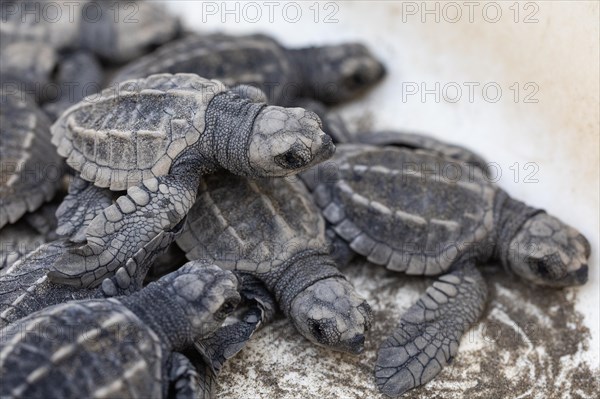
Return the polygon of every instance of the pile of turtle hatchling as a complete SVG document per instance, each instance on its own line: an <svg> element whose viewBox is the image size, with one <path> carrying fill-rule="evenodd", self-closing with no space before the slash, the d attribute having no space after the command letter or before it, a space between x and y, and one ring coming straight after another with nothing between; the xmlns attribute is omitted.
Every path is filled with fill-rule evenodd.
<svg viewBox="0 0 600 399"><path fill-rule="evenodd" d="M461 335L483 314L487 298L486 283L476 266L495 261L516 277L535 284L562 287L583 284L587 279L590 244L578 231L543 211L518 201L489 181L486 161L467 149L422 136L397 132L350 132L339 118L327 112L327 106L354 99L383 79L385 67L360 43L288 49L266 35L190 34L155 2L122 2L136 5L138 23L118 22L109 12L116 2L78 2L104 11L106 16L89 22L76 8L72 21L53 22L23 15L24 6L34 8L40 1L3 1L1 33L0 186L0 397L7 398L167 397L207 398L216 396L216 379L225 361L239 352L258 329L281 312L308 341L335 350L360 355L373 318L371 308L339 270L356 254L396 272L438 277L380 346L374 370L377 387L392 398L431 380L456 356ZM458 171L454 180L429 171L447 167Z"/></svg>

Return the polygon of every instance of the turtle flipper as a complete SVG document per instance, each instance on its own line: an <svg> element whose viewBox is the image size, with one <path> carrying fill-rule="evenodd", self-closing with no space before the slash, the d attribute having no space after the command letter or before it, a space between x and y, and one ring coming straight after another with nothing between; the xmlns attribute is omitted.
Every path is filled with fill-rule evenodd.
<svg viewBox="0 0 600 399"><path fill-rule="evenodd" d="M359 142L374 145L390 145L425 150L459 161L468 163L474 165L489 174L488 162L478 154L464 147L448 143L427 135L394 131L381 131L367 134L356 135Z"/></svg>
<svg viewBox="0 0 600 399"><path fill-rule="evenodd" d="M386 339L379 349L375 370L376 382L380 391L391 397L396 397L413 388L424 384L434 378L441 370L456 355L461 336L480 316L484 308L487 295L487 288L483 277L473 265L469 264L456 269L452 272L441 277L426 292L402 317L400 324L391 336Z"/></svg>
<svg viewBox="0 0 600 399"><path fill-rule="evenodd" d="M158 257L165 252L183 230L184 223L182 221L171 230L161 232L142 248L132 257L127 260L124 266L119 267L113 275L105 279L102 283L101 289L102 293L105 297L111 297L125 295L129 295L141 289L150 268Z"/></svg>
<svg viewBox="0 0 600 399"><path fill-rule="evenodd" d="M202 375L195 368L187 357L180 353L174 352L171 356L168 374L169 382L169 390L168 397L176 399L207 399L212 396L206 396L204 388L211 385L204 384Z"/></svg>
<svg viewBox="0 0 600 399"><path fill-rule="evenodd" d="M273 296L259 280L252 276L244 273L237 273L238 277L241 281L241 295L244 301L249 307L237 322L220 328L211 336L195 343L193 348L202 356L204 364L208 366L215 377L219 374L225 362L240 352L256 331L264 324L272 320L276 311L276 302Z"/></svg>
<svg viewBox="0 0 600 399"><path fill-rule="evenodd" d="M101 283L103 279L111 275L158 235L162 232L172 230L183 220L195 200L199 176L188 173L178 173L145 180L138 186L132 186L127 190L127 194L118 198L116 203L105 209L93 219L86 231L87 243L69 251L54 264L53 269L48 275L54 282L81 287L92 287Z"/></svg>
<svg viewBox="0 0 600 399"><path fill-rule="evenodd" d="M96 215L112 204L112 194L110 190L94 186L93 184L78 177L75 177L70 184L68 194L56 211L56 216L58 220L57 234L69 237L72 242L84 242L86 237L85 234L86 228Z"/></svg>

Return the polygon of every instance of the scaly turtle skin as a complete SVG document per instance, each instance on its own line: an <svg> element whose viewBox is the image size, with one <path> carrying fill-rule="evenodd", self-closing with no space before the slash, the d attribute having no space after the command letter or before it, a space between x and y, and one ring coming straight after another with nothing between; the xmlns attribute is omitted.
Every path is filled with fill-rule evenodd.
<svg viewBox="0 0 600 399"><path fill-rule="evenodd" d="M148 270L159 256L164 253L180 232L184 224L181 223L171 230L160 233L124 263L113 276L105 280L100 288L92 289L85 289L54 283L46 276L53 266L71 248L78 245L75 241L81 236L85 237L85 232L89 223L110 201L110 191L96 187L89 183L75 179L70 188L70 193L57 211L59 224L63 226L63 232L68 231L71 238L53 241L39 247L34 251L27 254L1 273L0 280L0 328L41 309L75 299L83 299L109 297L132 294L141 288ZM73 201L71 197L76 197L78 201Z"/></svg>
<svg viewBox="0 0 600 399"><path fill-rule="evenodd" d="M121 82L128 79L144 77L156 73L193 73L212 79L217 79L229 86L242 84L254 86L266 93L270 103L288 106L297 104L297 98L308 97L330 104L351 100L381 80L385 73L384 67L369 51L365 46L356 43L297 49L287 49L270 37L263 35L234 36L221 34L203 35L190 34L182 39L166 44L155 51L127 65L113 78L113 82Z"/></svg>
<svg viewBox="0 0 600 399"><path fill-rule="evenodd" d="M586 283L590 250L589 243L579 232L541 210L532 208L512 198L486 179L482 170L424 150L392 147L379 148L360 145L340 145L334 159L301 176L313 190L315 200L335 232L356 252L376 264L385 265L388 269L418 275L442 275L403 316L397 329L382 345L379 351L375 373L379 388L389 396L397 396L432 379L456 355L460 339L465 330L481 316L487 296L485 281L475 267L479 263L499 260L507 270L535 284L562 287Z"/></svg>
<svg viewBox="0 0 600 399"><path fill-rule="evenodd" d="M66 111L52 127L53 139L59 152L82 177L100 187L108 187L114 191L128 189L127 194L118 198L117 203L107 208L92 221L86 232L87 242L58 261L55 269L48 275L56 282L85 287L97 285L142 246L162 231L170 229L182 220L195 201L200 176L224 168L237 174L254 177L265 176L286 176L308 168L330 157L335 149L330 137L323 133L317 115L300 108L284 108L253 102L230 91L221 83L190 74L162 74L123 83L116 88L107 89L92 101L84 101Z"/></svg>
<svg viewBox="0 0 600 399"><path fill-rule="evenodd" d="M174 397L184 397L197 389L189 383L196 383L190 362L182 355L174 352L183 350L195 340L205 337L214 332L239 303L240 297L237 291L237 280L233 274L216 266L194 262L127 297L73 301L44 309L20 320L0 331L0 369L2 376L1 397L45 398L50 397L113 397L166 398L169 392L175 391ZM56 335L48 335L48 328L57 331ZM180 384L180 378L187 378L187 384Z"/></svg>
<svg viewBox="0 0 600 399"><path fill-rule="evenodd" d="M54 215L58 205L54 201L44 205L35 212L26 214L25 216L14 224L8 225L0 229L0 276L2 276L8 268L22 257L47 242L57 238L55 232L57 221Z"/></svg>
<svg viewBox="0 0 600 399"><path fill-rule="evenodd" d="M263 281L269 290L273 292L281 309L304 337L317 344L338 350L356 353L363 351L364 333L371 324L371 309L339 271L329 256L324 221L301 182L288 179L267 179L251 180L225 173L209 175L203 178L198 191L198 198L187 217L185 229L177 243L186 252L188 259L212 259L224 268L250 273Z"/></svg>
<svg viewBox="0 0 600 399"><path fill-rule="evenodd" d="M140 56L150 49L171 39L178 33L180 28L178 19L166 13L163 7L154 2L138 1L101 1L85 0L76 3L56 2L48 7L51 13L56 10L61 13L59 18L45 17L43 10L46 5L43 1L26 0L10 4L3 2L1 6L2 22L0 26L0 35L3 43L11 44L16 41L29 40L42 43L57 50L88 50L112 62L124 62Z"/></svg>
<svg viewBox="0 0 600 399"><path fill-rule="evenodd" d="M240 294L243 302L233 316L227 319L222 327L209 337L194 343L194 351L190 350L185 352L197 371L200 378L201 394L199 399L212 399L216 397L217 379L225 362L241 351L259 328L273 320L276 313L277 306L275 299L260 280L248 274L235 272L240 284Z"/></svg>
<svg viewBox="0 0 600 399"><path fill-rule="evenodd" d="M45 202L51 200L60 186L63 169L63 161L52 146L50 132L50 121L44 113L26 93L7 85L1 85L0 94L0 229L8 223L14 223L26 213L35 211Z"/></svg>

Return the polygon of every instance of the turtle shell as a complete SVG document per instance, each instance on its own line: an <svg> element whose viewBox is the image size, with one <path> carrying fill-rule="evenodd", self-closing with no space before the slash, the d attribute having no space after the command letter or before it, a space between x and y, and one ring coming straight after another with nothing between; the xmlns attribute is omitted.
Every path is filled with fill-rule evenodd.
<svg viewBox="0 0 600 399"><path fill-rule="evenodd" d="M228 90L221 82L205 79L193 74L161 74L142 79L128 81L103 91L98 96L92 95L65 111L52 127L53 143L57 146L59 154L67 158L67 164L80 172L82 177L100 187L108 187L112 190L122 190L138 184L144 179L167 175L174 160L186 149L198 141L205 128L205 110L214 96Z"/></svg>
<svg viewBox="0 0 600 399"><path fill-rule="evenodd" d="M225 173L220 173L203 177L196 202L188 214L185 231L177 241L189 259L210 259L218 261L219 265L230 270L237 270L258 273L268 273L299 252L312 249L322 250L326 247L325 222L302 183L294 179L267 179L251 180Z"/></svg>
<svg viewBox="0 0 600 399"><path fill-rule="evenodd" d="M352 249L374 263L384 265L389 269L414 274L436 275L445 272L459 256L471 250L480 250L494 228L494 206L497 189L484 178L481 170L458 161L440 157L425 151L393 147L377 147L350 145L339 145L332 161L321 165L302 177L312 187L316 202L336 233L350 244Z"/></svg>
<svg viewBox="0 0 600 399"><path fill-rule="evenodd" d="M217 79L231 87L241 83L259 88L266 93L270 101L275 104L281 104L285 95L294 88L288 84L295 75L295 68L288 57L285 49L276 41L264 35L233 36L224 34L200 35L191 34L181 39L166 44L155 51L125 66L114 78L113 82L121 82L128 79L144 77L156 73L193 73L212 79Z"/></svg>
<svg viewBox="0 0 600 399"><path fill-rule="evenodd" d="M26 94L22 92L10 90L7 84L0 92L0 157L1 161L0 176L0 228L9 223L14 223L27 212L32 212L51 199L62 182L63 163L51 143L50 128L50 120Z"/></svg>
<svg viewBox="0 0 600 399"><path fill-rule="evenodd" d="M146 326L136 315L115 299L104 299L73 302L54 306L32 314L11 324L2 331L3 340L0 346L0 370L2 377L0 396L7 397L162 397L163 360L167 354L155 332Z"/></svg>

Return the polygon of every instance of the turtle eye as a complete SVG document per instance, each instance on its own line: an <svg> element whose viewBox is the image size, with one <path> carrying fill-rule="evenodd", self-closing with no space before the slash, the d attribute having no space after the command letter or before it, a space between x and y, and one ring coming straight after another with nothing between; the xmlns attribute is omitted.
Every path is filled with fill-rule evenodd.
<svg viewBox="0 0 600 399"><path fill-rule="evenodd" d="M283 168L288 169L296 169L301 167L309 163L311 159L310 152L305 146L297 142L292 145L290 149L282 154L275 156L274 159L275 163Z"/></svg>
<svg viewBox="0 0 600 399"><path fill-rule="evenodd" d="M220 320L224 319L232 313L238 305L239 301L235 300L228 300L224 302L224 303L215 314L215 317Z"/></svg>
<svg viewBox="0 0 600 399"><path fill-rule="evenodd" d="M366 75L362 70L358 70L353 73L345 78L345 86L348 88L352 89L359 88L363 86L368 83L368 80Z"/></svg>

